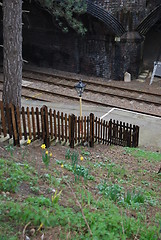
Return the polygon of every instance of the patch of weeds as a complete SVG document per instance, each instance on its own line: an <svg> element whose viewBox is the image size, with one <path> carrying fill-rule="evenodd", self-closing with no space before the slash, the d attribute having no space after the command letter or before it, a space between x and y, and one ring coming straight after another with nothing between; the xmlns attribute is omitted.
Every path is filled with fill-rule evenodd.
<svg viewBox="0 0 161 240"><path fill-rule="evenodd" d="M23 228L26 223L30 221L33 226L37 229L42 223L44 227L50 227L61 226L62 231L63 229L62 238L64 231L68 232L70 231L72 239L81 239L85 240L91 238L90 234L80 211L74 211L73 208L59 206L58 202L54 203L51 199L41 196L39 197L30 197L25 200L21 203L11 201L1 202L0 205L1 219L6 220L6 219L13 220L15 225L14 227L18 226ZM121 239L134 239L136 235L136 237L142 240L157 240L159 235L159 228L152 226L148 226L138 218L136 219L128 217L125 213L120 214L120 209L108 199L100 199L95 201L90 194L87 196L88 192L84 191L82 199L83 203L83 211L91 230L93 235L92 239L112 240ZM86 201L89 204L85 205Z"/></svg>
<svg viewBox="0 0 161 240"><path fill-rule="evenodd" d="M102 162L98 162L93 165L95 168L105 168L106 166L106 164Z"/></svg>
<svg viewBox="0 0 161 240"><path fill-rule="evenodd" d="M75 179L75 181L79 181L81 176L82 177L85 179L83 180L94 180L94 176L90 175L89 172L88 168L86 168L83 166L78 164L81 160L81 162L83 161L83 157L81 156L79 161L79 155L78 153L74 151L70 156L71 164L64 162L66 161L60 160L56 160L56 163L62 166L69 171L73 172Z"/></svg>
<svg viewBox="0 0 161 240"><path fill-rule="evenodd" d="M105 196L109 198L109 199L114 201L115 202L119 201L122 195L122 192L123 188L117 184L109 185L108 186L106 182L102 182L104 183L100 183L98 186L98 188L100 192L101 193Z"/></svg>
<svg viewBox="0 0 161 240"><path fill-rule="evenodd" d="M152 176L155 181L157 181L161 182L161 173L157 174L159 173L155 174L157 173L153 173Z"/></svg>
<svg viewBox="0 0 161 240"><path fill-rule="evenodd" d="M126 175L126 171L124 167L122 167L117 164L117 165L114 163L109 163L107 166L108 173L108 177L111 177L109 176L113 175L115 179L116 177L117 179L122 178Z"/></svg>
<svg viewBox="0 0 161 240"><path fill-rule="evenodd" d="M152 152L143 150L136 148L125 148L125 152L132 155L133 156L139 159L145 159L150 162L161 162L161 154L157 152Z"/></svg>
<svg viewBox="0 0 161 240"><path fill-rule="evenodd" d="M11 157L13 157L14 146L13 145L9 145L4 148L10 153Z"/></svg>
<svg viewBox="0 0 161 240"><path fill-rule="evenodd" d="M40 177L46 182L50 185L48 186L52 185L50 186L58 187L59 186L62 179L63 178L57 178L54 176L48 173L45 174Z"/></svg>
<svg viewBox="0 0 161 240"><path fill-rule="evenodd" d="M43 150L47 149L46 148L46 146L47 145L43 144L41 146L43 152L42 153L42 160L46 167L47 168L48 168L50 161L51 156L52 158L52 154L50 151L50 154L48 150L44 151Z"/></svg>
<svg viewBox="0 0 161 240"><path fill-rule="evenodd" d="M127 192L126 193L125 189L117 184L111 184L111 185L104 181L98 185L99 193L103 194L103 195L116 203L124 205L126 207L130 206L134 209L137 209L144 205L148 205L155 206L157 202L155 198L151 196L151 194L150 193L140 189L127 190Z"/></svg>
<svg viewBox="0 0 161 240"><path fill-rule="evenodd" d="M66 153L65 154L65 159L68 159L66 160L70 159L71 153L70 149L67 149Z"/></svg>
<svg viewBox="0 0 161 240"><path fill-rule="evenodd" d="M10 192L16 192L23 181L33 183L33 182L37 182L38 179L37 176L32 177L33 169L27 164L22 164L13 162L15 161L10 160L10 161L2 159L0 159L0 190L5 192L9 191Z"/></svg>
<svg viewBox="0 0 161 240"><path fill-rule="evenodd" d="M88 156L90 156L90 152L86 151L83 149L82 148L81 155L86 156L90 157Z"/></svg>
<svg viewBox="0 0 161 240"><path fill-rule="evenodd" d="M149 186L149 182L147 181L143 181L142 179L141 183L146 186Z"/></svg>
<svg viewBox="0 0 161 240"><path fill-rule="evenodd" d="M118 208L111 201L107 199L102 199L98 201L97 201L94 206L97 211L90 212L88 209L85 209L84 212L93 234L93 239L113 240L122 239L134 239L135 237L142 240L149 240L153 239L157 240L157 239L159 235L159 230L157 227L151 226L147 227L140 219L138 219L127 217L125 213L120 214L120 212ZM84 237L80 238L77 239L88 239Z"/></svg>

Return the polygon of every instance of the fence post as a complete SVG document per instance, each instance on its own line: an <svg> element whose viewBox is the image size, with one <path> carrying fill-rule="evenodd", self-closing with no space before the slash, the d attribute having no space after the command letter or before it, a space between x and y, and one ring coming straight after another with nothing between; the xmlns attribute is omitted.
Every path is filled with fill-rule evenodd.
<svg viewBox="0 0 161 240"><path fill-rule="evenodd" d="M111 144L112 130L112 120L111 118L109 122L108 135L108 144L112 145Z"/></svg>
<svg viewBox="0 0 161 240"><path fill-rule="evenodd" d="M11 117L13 132L13 140L14 146L20 146L20 142L18 129L17 116L16 112L16 108L15 106L11 104Z"/></svg>
<svg viewBox="0 0 161 240"><path fill-rule="evenodd" d="M70 143L70 147L73 148L74 148L74 139L75 125L75 116L76 115L72 114L70 120L70 139L71 137Z"/></svg>
<svg viewBox="0 0 161 240"><path fill-rule="evenodd" d="M139 142L139 127L137 125L133 125L133 134L132 143L132 147L137 147Z"/></svg>
<svg viewBox="0 0 161 240"><path fill-rule="evenodd" d="M136 148L139 144L139 126L136 125L136 134L137 132L136 139Z"/></svg>
<svg viewBox="0 0 161 240"><path fill-rule="evenodd" d="M42 109L43 107L43 115L44 129L43 141L47 148L51 147L50 146L49 130L48 115L48 110L47 106L43 106Z"/></svg>
<svg viewBox="0 0 161 240"><path fill-rule="evenodd" d="M89 141L90 147L94 147L94 114L92 113L90 113L90 143Z"/></svg>

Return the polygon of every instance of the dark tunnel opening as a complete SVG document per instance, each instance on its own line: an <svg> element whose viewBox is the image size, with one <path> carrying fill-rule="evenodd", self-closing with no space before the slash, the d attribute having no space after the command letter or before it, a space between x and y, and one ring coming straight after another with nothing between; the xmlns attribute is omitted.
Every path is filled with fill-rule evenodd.
<svg viewBox="0 0 161 240"><path fill-rule="evenodd" d="M154 61L158 61L157 60L161 61L161 17L160 20L149 30L145 36L144 46L143 57L143 64L144 68L151 70L153 69Z"/></svg>

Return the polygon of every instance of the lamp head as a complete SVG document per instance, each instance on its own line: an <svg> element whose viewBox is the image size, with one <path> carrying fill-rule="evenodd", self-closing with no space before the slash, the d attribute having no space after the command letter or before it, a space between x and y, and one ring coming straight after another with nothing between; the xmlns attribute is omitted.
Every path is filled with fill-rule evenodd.
<svg viewBox="0 0 161 240"><path fill-rule="evenodd" d="M86 84L83 83L81 79L80 79L78 84L75 85L75 88L79 96L80 97L81 97L84 91Z"/></svg>

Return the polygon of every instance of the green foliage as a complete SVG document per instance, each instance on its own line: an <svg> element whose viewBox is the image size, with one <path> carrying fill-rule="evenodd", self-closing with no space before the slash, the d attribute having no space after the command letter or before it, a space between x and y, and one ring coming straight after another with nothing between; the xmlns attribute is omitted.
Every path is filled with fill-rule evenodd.
<svg viewBox="0 0 161 240"><path fill-rule="evenodd" d="M32 226L37 230L42 223L44 227L44 232L48 231L48 227L53 228L57 226L62 229L58 239L65 239L70 233L70 239L74 239L115 240L137 239L144 240L157 240L161 238L160 230L161 228L161 220L159 200L159 174L155 174L157 177L154 182L154 186L147 176L141 175L141 179L136 179L134 174L130 173L135 181L131 182L126 177L126 185L121 181L127 171L124 167L108 161L90 160L90 169L86 168L89 164L88 158L91 155L86 151L81 150L81 154L88 159L80 161L78 152L73 152L70 150L65 153L65 160L57 160L54 166L48 170L44 167L40 173L39 178L41 185L39 186L37 180L37 174L33 168L28 164L0 159L0 239L17 240L21 238L24 227L30 221ZM97 181L85 183L73 182L73 173L76 180L80 178L89 179L94 177L88 174L90 170L95 171ZM19 186L24 183L31 187L29 192L21 198L21 192L13 194L5 193L10 190L11 192L19 191ZM63 181L66 177L82 208L81 211L75 203L75 199L69 190L68 185ZM148 211L153 209L148 206L157 206L158 212L152 219L148 219L150 215ZM91 237L87 226L82 215L82 210L92 232L93 236ZM64 188L62 192L54 189L58 187ZM100 183L97 190L97 184L100 179ZM56 164L63 165L62 169ZM61 171L64 168L70 171ZM145 172L151 177L150 172ZM60 169L62 174L60 179ZM63 176L65 172L68 176ZM131 216L135 212L135 217Z"/></svg>
<svg viewBox="0 0 161 240"><path fill-rule="evenodd" d="M157 152L152 152L143 150L136 148L125 148L125 152L132 155L133 156L139 159L145 159L150 162L156 161L157 162L161 162L161 154Z"/></svg>
<svg viewBox="0 0 161 240"><path fill-rule="evenodd" d="M66 160L70 159L71 153L70 149L67 149L65 156L65 159L68 159Z"/></svg>
<svg viewBox="0 0 161 240"><path fill-rule="evenodd" d="M13 156L14 146L13 145L9 145L4 148L10 153L11 157Z"/></svg>
<svg viewBox="0 0 161 240"><path fill-rule="evenodd" d="M87 8L86 3L86 1L76 0L66 0L62 1L50 0L35 0L38 1L41 5L43 7L53 15L58 23L58 26L65 32L69 31L68 30L68 26L69 26L82 35L86 33L87 30L84 27L82 23L78 18L80 15L85 13ZM67 26L63 20L64 19L65 19L68 25Z"/></svg>
<svg viewBox="0 0 161 240"><path fill-rule="evenodd" d="M85 181L86 180L94 180L94 177L93 176L89 174L89 172L88 168L83 167L85 166L80 166L79 163L81 160L79 160L79 156L78 152L74 151L72 153L69 151L67 152L66 153L65 158L69 160L69 159L71 160L71 164L65 163L65 161L61 161L57 160L56 162L60 165L63 164L64 168L70 171L72 171L75 177L75 181L79 181L80 177L83 177Z"/></svg>
<svg viewBox="0 0 161 240"><path fill-rule="evenodd" d="M10 161L2 159L0 159L0 190L5 192L9 191L10 192L16 192L23 181L30 182L32 186L32 182L36 182L37 181L37 177L33 176L35 177L32 176L33 170L33 168L32 168L27 164L16 163L11 160Z"/></svg>
<svg viewBox="0 0 161 240"><path fill-rule="evenodd" d="M113 202L117 202L121 199L122 195L122 190L124 189L117 184L111 185L108 186L106 182L104 182L98 185L98 190L99 188L100 193L102 193L111 200L115 201Z"/></svg>
<svg viewBox="0 0 161 240"><path fill-rule="evenodd" d="M45 226L53 227L58 226L66 228L66 231L70 231L74 233L75 239L91 239L86 225L82 216L80 212L75 212L72 208L60 206L57 203L56 205L49 199L42 196L40 197L32 197L28 198L22 203L15 202L11 201L1 202L0 205L1 216L4 220L9 217L10 221L12 218L18 224L23 224L30 221L36 226L38 227L41 223ZM124 214L120 214L118 207L109 200L108 199L104 200L103 199L98 201L92 202L94 208L91 212L90 205L83 210L86 218L93 234L93 239L119 239L133 239L136 235L143 240L158 239L159 229L156 227L148 227L143 223L141 223L141 220L128 217Z"/></svg>
<svg viewBox="0 0 161 240"><path fill-rule="evenodd" d="M125 206L130 206L135 209L142 207L140 206L145 206L146 204L154 206L155 204L156 206L156 200L147 192L143 190L139 189L136 191L135 187L132 191L129 190L125 191L125 189L117 184L112 184L110 185L108 184L104 181L98 185L99 192L103 194L103 195L116 203L121 204Z"/></svg>
<svg viewBox="0 0 161 240"><path fill-rule="evenodd" d="M42 156L43 163L44 163L46 167L48 167L50 162L50 154L49 156L48 151L47 151L43 153Z"/></svg>

